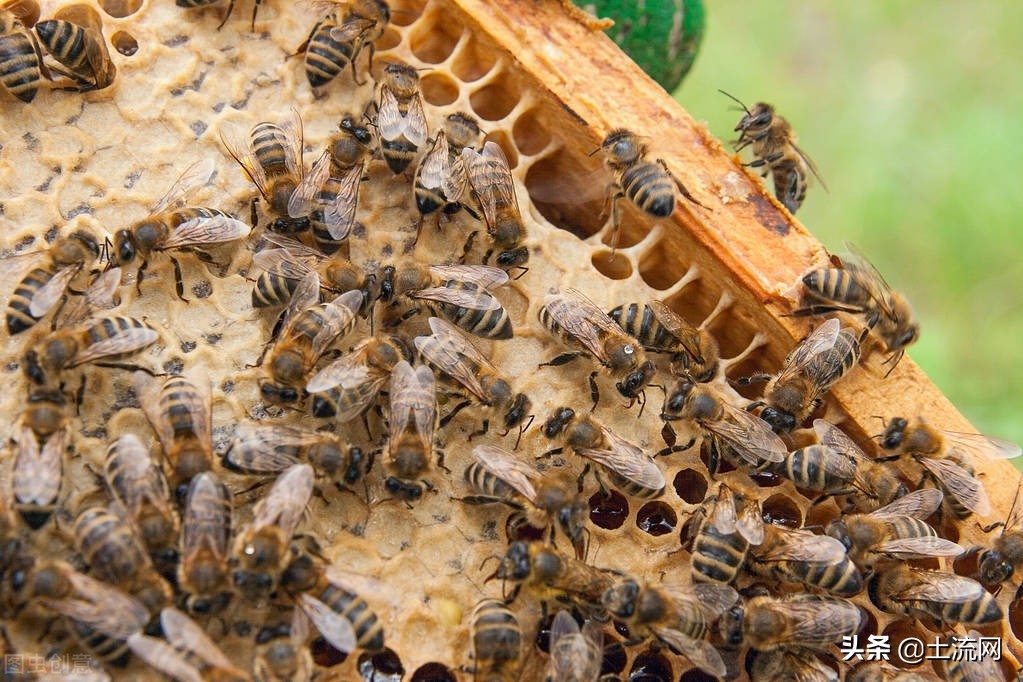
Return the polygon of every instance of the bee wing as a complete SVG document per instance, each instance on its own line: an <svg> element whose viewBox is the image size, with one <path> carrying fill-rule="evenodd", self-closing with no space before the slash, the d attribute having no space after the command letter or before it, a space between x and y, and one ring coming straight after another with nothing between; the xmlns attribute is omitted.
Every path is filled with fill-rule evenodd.
<svg viewBox="0 0 1023 682"><path fill-rule="evenodd" d="M135 372L136 389L143 409L166 454L171 448L175 437L175 427L161 405L161 396L166 382L158 383L145 372ZM177 391L176 404L188 414L202 417L194 420L197 440L203 444L211 441L211 398L208 384L201 382L196 383L184 378L193 390ZM182 377L171 377L170 379L182 380Z"/></svg>
<svg viewBox="0 0 1023 682"><path fill-rule="evenodd" d="M338 387L342 390L352 390L362 386L368 382L381 382L386 379L386 374L372 369L367 365L364 350L369 341L363 341L348 353L326 366L309 379L306 386L306 390L311 393L321 392Z"/></svg>
<svg viewBox="0 0 1023 682"><path fill-rule="evenodd" d="M193 653L211 666L224 670L237 670L228 658L199 625L178 609L166 606L160 613L160 620L165 637L176 649Z"/></svg>
<svg viewBox="0 0 1023 682"><path fill-rule="evenodd" d="M286 450L292 448L307 447L319 443L323 438L318 434L298 428L275 424L244 422L238 428L234 441L225 456L228 462L243 470L251 471L277 472L286 470L292 465L300 463L299 459ZM252 458L243 457L242 452L252 453Z"/></svg>
<svg viewBox="0 0 1023 682"><path fill-rule="evenodd" d="M312 467L307 464L298 464L288 469L277 478L266 497L257 504L252 524L253 531L273 524L279 526L284 532L286 536L291 537L301 518L311 496L314 482L314 473Z"/></svg>
<svg viewBox="0 0 1023 682"><path fill-rule="evenodd" d="M730 488L724 484L720 484L718 491L718 495L712 510L709 516L710 523L722 534L731 534L736 532L737 513L734 494Z"/></svg>
<svg viewBox="0 0 1023 682"><path fill-rule="evenodd" d="M314 270L310 270L298 283L287 306L282 314L282 329L277 340L287 337L295 320L302 311L315 305L319 302L320 294L320 282L318 273Z"/></svg>
<svg viewBox="0 0 1023 682"><path fill-rule="evenodd" d="M416 431L432 442L436 413L436 391L434 375L430 368L423 365L413 368L407 361L403 360L397 364L392 372L390 385L392 429L404 429L409 422L410 418L414 419Z"/></svg>
<svg viewBox="0 0 1023 682"><path fill-rule="evenodd" d="M539 478L539 472L517 458L511 453L495 445L478 445L471 452L478 462L492 474L512 487L530 501L536 500L537 492L533 482Z"/></svg>
<svg viewBox="0 0 1023 682"><path fill-rule="evenodd" d="M944 496L941 490L934 488L926 488L913 491L897 499L891 503L870 513L870 517L886 520L891 520L901 517L911 517L919 519L925 519L935 512L941 504Z"/></svg>
<svg viewBox="0 0 1023 682"><path fill-rule="evenodd" d="M609 360L600 333L607 332L618 334L625 334L606 314L579 292L570 290L564 293L548 295L544 300L543 307L558 325L570 336L583 346L599 361L606 364Z"/></svg>
<svg viewBox="0 0 1023 682"><path fill-rule="evenodd" d="M309 262L298 257L288 250L283 248L263 249L253 255L253 264L265 271L271 272L275 270L288 279L300 280L311 272L313 268Z"/></svg>
<svg viewBox="0 0 1023 682"><path fill-rule="evenodd" d="M817 435L819 443L826 446L839 453L852 457L853 459L866 457L858 445L843 431L833 424L823 419L815 419L813 423L814 430Z"/></svg>
<svg viewBox="0 0 1023 682"><path fill-rule="evenodd" d="M977 581L951 573L910 568L909 570L915 579L914 583L893 595L892 598L898 601L911 601L918 600L942 603L965 603L973 601L987 593L984 587Z"/></svg>
<svg viewBox="0 0 1023 682"><path fill-rule="evenodd" d="M191 193L208 182L211 178L215 170L215 164L212 158L207 157L194 163L183 172L163 197L156 204L150 213L155 214L161 213L172 208L183 206Z"/></svg>
<svg viewBox="0 0 1023 682"><path fill-rule="evenodd" d="M747 500L737 512L736 527L737 531L752 545L759 545L763 542L765 534L763 519L761 513L759 502L754 500Z"/></svg>
<svg viewBox="0 0 1023 682"><path fill-rule="evenodd" d="M338 338L345 335L353 326L363 300L363 293L359 290L353 290L339 295L325 306L323 316L325 321L321 328L313 338L311 344L312 357L319 358L329 345Z"/></svg>
<svg viewBox="0 0 1023 682"><path fill-rule="evenodd" d="M187 659L187 655L161 640L140 633L136 633L127 638L127 643L134 654L151 667L166 676L179 682L203 682L203 674Z"/></svg>
<svg viewBox="0 0 1023 682"><path fill-rule="evenodd" d="M514 191L514 184L507 159L499 144L488 140L480 153L469 147L463 149L460 156L467 172L468 180L480 203L487 224L491 226L495 223L498 203L518 206Z"/></svg>
<svg viewBox="0 0 1023 682"><path fill-rule="evenodd" d="M986 435L974 433L941 431L942 435L948 443L951 450L984 459L1010 459L1020 456L1023 452L1020 445L1010 441Z"/></svg>
<svg viewBox="0 0 1023 682"><path fill-rule="evenodd" d="M727 669L717 649L709 642L699 639L695 639L674 628L658 627L655 631L658 637L666 643L674 650L680 653L689 659L691 663L705 672L717 677L723 677Z"/></svg>
<svg viewBox="0 0 1023 682"><path fill-rule="evenodd" d="M698 363L703 363L704 361L696 334L697 330L665 304L659 301L650 301L646 305L650 308L658 322L675 338L679 341L686 353Z"/></svg>
<svg viewBox="0 0 1023 682"><path fill-rule="evenodd" d="M739 595L734 589L727 585L721 585L709 583L694 583L687 590L696 597L698 606L710 620L717 618L738 601Z"/></svg>
<svg viewBox="0 0 1023 682"><path fill-rule="evenodd" d="M76 355L71 366L75 366L110 356L129 353L145 348L158 340L159 335L156 330L143 323L143 325L132 325L125 329L121 329L109 337L80 349ZM93 326L103 324L104 320L99 320Z"/></svg>
<svg viewBox="0 0 1023 682"><path fill-rule="evenodd" d="M553 649L554 645L563 637L580 633L579 627L574 618L566 610L559 610L551 624L550 631L550 648Z"/></svg>
<svg viewBox="0 0 1023 682"><path fill-rule="evenodd" d="M639 447L628 441L606 427L601 425L601 429L609 445L609 449L578 449L578 454L594 461L616 472L623 477L647 489L662 490L666 484L662 471Z"/></svg>
<svg viewBox="0 0 1023 682"><path fill-rule="evenodd" d="M815 597L817 598L791 599L772 603L766 607L778 613L793 625L787 641L813 643L838 642L842 636L854 632L861 620L860 608L848 601L833 598Z"/></svg>
<svg viewBox="0 0 1023 682"><path fill-rule="evenodd" d="M727 442L739 456L754 466L759 466L766 462L783 462L788 454L788 449L783 440L771 430L770 426L756 415L723 403L727 419L704 422L704 427Z"/></svg>
<svg viewBox="0 0 1023 682"><path fill-rule="evenodd" d="M219 558L223 558L227 555L231 529L230 513L224 511L231 508L223 503L230 500L230 494L225 486L217 480L213 473L206 471L193 478L187 495L182 524L182 539L183 553L187 558L204 547L210 550Z"/></svg>
<svg viewBox="0 0 1023 682"><path fill-rule="evenodd" d="M226 215L215 214L211 216L200 216L187 221L179 225L160 246L158 250L164 250L177 249L190 246L228 242L246 237L251 231L250 226L241 221Z"/></svg>
<svg viewBox="0 0 1023 682"><path fill-rule="evenodd" d="M450 164L446 174L443 178L441 188L445 197L448 201L453 203L461 201L470 188L468 174L465 165L461 157L456 157L450 160Z"/></svg>
<svg viewBox="0 0 1023 682"><path fill-rule="evenodd" d="M125 433L116 442L116 454L119 464L117 473L120 485L114 483L114 473L111 469L111 456L115 451L112 447L105 464L104 473L108 486L116 499L121 502L134 518L145 502L149 503L165 517L172 517L175 513L169 502L169 490L162 470L151 457L149 450L134 434Z"/></svg>
<svg viewBox="0 0 1023 682"><path fill-rule="evenodd" d="M756 556L763 561L782 561L789 560L829 565L840 562L846 555L845 547L840 541L825 535L817 535L809 531L790 529L773 525L770 540L756 551Z"/></svg>
<svg viewBox="0 0 1023 682"><path fill-rule="evenodd" d="M940 481L949 495L955 498L966 508L980 515L989 515L991 510L989 498L983 485L978 479L951 460L921 457L917 460Z"/></svg>
<svg viewBox="0 0 1023 682"><path fill-rule="evenodd" d="M288 213L291 218L298 218L309 215L314 209L316 205L318 192L330 175L331 160L329 151L325 150L314 164L309 174L305 175L292 193L288 203Z"/></svg>
<svg viewBox="0 0 1023 682"><path fill-rule="evenodd" d="M455 280L472 283L484 289L490 289L502 286L509 281L507 272L497 267L474 264L460 264L458 265L435 265L429 266L429 271L432 275L441 280Z"/></svg>
<svg viewBox="0 0 1023 682"><path fill-rule="evenodd" d="M353 651L356 647L357 637L354 629L350 621L334 611L320 600L306 593L300 593L298 596L299 604L309 618L316 626L322 636L337 650L346 653Z"/></svg>
<svg viewBox="0 0 1023 682"><path fill-rule="evenodd" d="M484 355L453 325L439 318L431 317L429 323L434 336L417 336L414 341L417 349L421 355L483 402L488 402L486 391L477 374L475 366L482 367L496 374L496 369Z"/></svg>
<svg viewBox="0 0 1023 682"><path fill-rule="evenodd" d="M354 225L358 203L359 188L362 178L363 168L361 164L346 170L338 180L337 189L333 199L325 208L323 212L323 218L332 239L339 241L348 238Z"/></svg>
<svg viewBox="0 0 1023 682"><path fill-rule="evenodd" d="M301 116L296 108L291 107L289 113L280 126L284 136L284 142L285 162L289 172L301 182L304 178L304 166L303 159L304 137L303 126Z"/></svg>
<svg viewBox="0 0 1023 682"><path fill-rule="evenodd" d="M40 505L52 503L58 496L61 480L62 457L67 443L67 429L61 429L53 433L44 445L40 448L32 431L28 426L24 426L19 439L16 462L12 474L12 486L20 502Z"/></svg>
<svg viewBox="0 0 1023 682"><path fill-rule="evenodd" d="M322 252L307 246L301 242L289 236L267 231L260 236L266 241L289 252L293 257L314 262L319 262L329 260Z"/></svg>
<svg viewBox="0 0 1023 682"><path fill-rule="evenodd" d="M442 130L437 135L432 148L423 158L418 168L416 181L423 187L430 189L437 189L442 188L450 168L450 160L449 147L446 136Z"/></svg>
<svg viewBox="0 0 1023 682"><path fill-rule="evenodd" d="M142 630L149 618L146 607L135 598L110 585L70 569L68 578L75 590L77 598L67 599L39 599L43 605L61 614L98 630L108 636L123 640Z"/></svg>
<svg viewBox="0 0 1023 682"><path fill-rule="evenodd" d="M348 16L342 24L331 29L330 34L331 39L340 43L350 43L366 35L377 23L376 21L358 17Z"/></svg>
<svg viewBox="0 0 1023 682"><path fill-rule="evenodd" d="M482 310L486 311L499 309L503 306L498 299L485 290L477 288L473 290L457 289L446 287L431 287L410 293L411 298L437 301L472 310Z"/></svg>
<svg viewBox="0 0 1023 682"><path fill-rule="evenodd" d="M40 318L46 315L60 300L70 282L81 269L81 265L75 264L61 269L42 286L36 290L31 299L28 312L35 318Z"/></svg>
<svg viewBox="0 0 1023 682"><path fill-rule="evenodd" d="M115 267L106 270L95 278L86 291L84 298L88 309L93 310L114 308L121 302L118 292L121 282L121 268Z"/></svg>
<svg viewBox="0 0 1023 682"><path fill-rule="evenodd" d="M960 545L942 538L929 536L914 538L902 538L881 543L874 547L873 551L880 554L887 555L895 559L929 558L934 557L953 557L961 554L965 551Z"/></svg>
<svg viewBox="0 0 1023 682"><path fill-rule="evenodd" d="M250 135L236 126L229 124L224 124L220 131L221 141L228 152L242 168L246 175L256 186L261 195L266 199L269 185L265 172L252 151L249 139Z"/></svg>
<svg viewBox="0 0 1023 682"><path fill-rule="evenodd" d="M776 378L778 382L796 375L804 370L816 356L831 349L835 344L838 338L841 325L837 318L829 318L819 325L816 329L794 348L786 358L783 368Z"/></svg>
<svg viewBox="0 0 1023 682"><path fill-rule="evenodd" d="M1002 533L1007 533L1017 528L1023 518L1023 501L1021 501L1023 489L1023 477L1021 477L1020 482L1017 487Z"/></svg>
<svg viewBox="0 0 1023 682"><path fill-rule="evenodd" d="M806 165L825 191L828 191L827 185L822 178L815 164L809 156L798 146L794 143L791 144L794 150L802 159Z"/></svg>
<svg viewBox="0 0 1023 682"><path fill-rule="evenodd" d="M843 268L853 277L855 282L864 288L878 306L881 313L894 319L896 316L891 307L891 288L883 276L859 249L853 244L849 242L844 242L848 253L841 257Z"/></svg>
<svg viewBox="0 0 1023 682"><path fill-rule="evenodd" d="M404 119L404 128L403 133L406 138L418 148L424 145L427 139L427 134L428 128L423 101L420 95L416 94L412 99L409 106L408 111Z"/></svg>

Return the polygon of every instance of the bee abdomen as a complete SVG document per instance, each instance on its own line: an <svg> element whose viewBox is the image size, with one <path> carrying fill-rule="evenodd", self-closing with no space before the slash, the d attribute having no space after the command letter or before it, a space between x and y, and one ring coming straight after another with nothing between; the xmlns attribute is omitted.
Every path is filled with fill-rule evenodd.
<svg viewBox="0 0 1023 682"><path fill-rule="evenodd" d="M77 73L86 61L86 53L85 44L86 38L85 29L63 20L48 20L36 24L35 29L47 51L54 59L69 69Z"/></svg>
<svg viewBox="0 0 1023 682"><path fill-rule="evenodd" d="M705 523L698 534L694 543L691 560L692 564L693 579L698 582L711 582L727 584L735 580L744 562L749 544L737 533L727 535L719 533L709 524Z"/></svg>
<svg viewBox="0 0 1023 682"><path fill-rule="evenodd" d="M251 132L251 144L254 156L263 168L264 172L269 176L281 175L287 173L286 149L288 145L287 138L282 129L273 123L262 122L255 125Z"/></svg>
<svg viewBox="0 0 1023 682"><path fill-rule="evenodd" d="M642 344L646 350L655 351L672 351L679 345L677 340L660 323L648 305L637 303L630 304L616 307L607 315L622 327L624 331Z"/></svg>
<svg viewBox="0 0 1023 682"><path fill-rule="evenodd" d="M393 140L381 140L381 146L383 155L389 167L394 174L399 174L405 171L415 157L417 150L417 146L413 143L403 138Z"/></svg>
<svg viewBox="0 0 1023 682"><path fill-rule="evenodd" d="M37 291L50 281L53 273L44 268L33 268L17 286L10 299L7 311L7 327L10 334L17 334L33 326L41 318L35 316L30 312L31 302Z"/></svg>
<svg viewBox="0 0 1023 682"><path fill-rule="evenodd" d="M264 271L259 276L252 290L252 304L254 308L269 307L286 304L290 299L298 284L298 281L278 274Z"/></svg>
<svg viewBox="0 0 1023 682"><path fill-rule="evenodd" d="M644 162L635 164L623 172L621 179L622 190L638 206L649 214L658 217L666 217L671 215L674 210L675 198L673 185L660 166L651 162Z"/></svg>
<svg viewBox="0 0 1023 682"><path fill-rule="evenodd" d="M37 92L40 79L39 61L30 37L26 34L19 31L7 34L0 41L0 81L8 91L20 100L27 103L33 100Z"/></svg>
<svg viewBox="0 0 1023 682"><path fill-rule="evenodd" d="M484 496L499 499L507 499L515 495L513 488L504 481L490 472L483 466L477 462L471 462L464 471L464 479L474 491Z"/></svg>
<svg viewBox="0 0 1023 682"><path fill-rule="evenodd" d="M307 79L312 87L316 88L324 86L337 77L340 73L352 60L352 51L348 44L336 41L331 38L330 32L336 25L336 21L328 19L321 22L314 30L308 45L305 61Z"/></svg>
<svg viewBox="0 0 1023 682"><path fill-rule="evenodd" d="M463 330L481 337L500 340L512 338L513 334L511 321L504 307L488 310L470 309L443 303L439 306L451 321Z"/></svg>
<svg viewBox="0 0 1023 682"><path fill-rule="evenodd" d="M788 562L786 572L798 581L808 585L814 586L839 596L848 597L859 593L863 588L863 581L862 576L855 564L845 556L841 561L829 565L817 563L801 562Z"/></svg>
<svg viewBox="0 0 1023 682"><path fill-rule="evenodd" d="M336 613L350 622L356 634L357 644L360 648L372 652L384 650L384 634L382 626L379 622L376 615L362 598L353 593L333 585L327 585L320 595L320 600L327 605Z"/></svg>

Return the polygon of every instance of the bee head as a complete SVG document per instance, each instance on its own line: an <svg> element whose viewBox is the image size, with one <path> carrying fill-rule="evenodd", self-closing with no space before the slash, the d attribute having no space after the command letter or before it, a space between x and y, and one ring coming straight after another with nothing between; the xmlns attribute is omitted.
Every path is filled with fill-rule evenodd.
<svg viewBox="0 0 1023 682"><path fill-rule="evenodd" d="M554 414L546 421L543 427L543 435L551 440L560 434L575 415L575 411L569 407L563 407L556 410Z"/></svg>
<svg viewBox="0 0 1023 682"><path fill-rule="evenodd" d="M771 426L774 431L779 432L790 432L796 427L795 416L789 412L770 406L765 406L758 416Z"/></svg>
<svg viewBox="0 0 1023 682"><path fill-rule="evenodd" d="M902 444L908 422L905 418L897 417L891 419L887 426L883 435L881 445L883 449L890 450L895 450Z"/></svg>
<svg viewBox="0 0 1023 682"><path fill-rule="evenodd" d="M409 502L417 500L421 498L423 493L423 485L419 483L404 481L393 476L389 476L385 481L385 489L391 494L396 497Z"/></svg>
<svg viewBox="0 0 1023 682"><path fill-rule="evenodd" d="M620 394L629 398L636 398L653 377L655 373L655 368L652 361L647 360L635 370L626 376L623 381L616 383L616 387Z"/></svg>
<svg viewBox="0 0 1023 682"><path fill-rule="evenodd" d="M523 246L518 248L503 251L498 254L495 261L498 266L504 269L521 266L528 261L529 255L527 247Z"/></svg>

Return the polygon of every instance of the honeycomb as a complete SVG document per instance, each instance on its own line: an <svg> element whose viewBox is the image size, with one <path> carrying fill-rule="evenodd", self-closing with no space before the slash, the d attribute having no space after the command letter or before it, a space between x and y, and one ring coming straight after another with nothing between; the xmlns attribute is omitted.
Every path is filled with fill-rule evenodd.
<svg viewBox="0 0 1023 682"><path fill-rule="evenodd" d="M587 23L555 2L404 0L391 2L392 22L375 46L374 75L396 58L419 68L431 132L453 111L470 112L508 157L528 234L529 270L497 292L514 321L514 340L477 343L532 401L537 421L563 404L588 409L590 360L537 369L563 350L537 323L537 309L546 293L576 287L606 310L624 302L658 299L711 331L722 345L724 389L738 405L755 396L724 381L776 368L806 330L804 322L783 316L793 308L793 282L829 257L824 250L719 143ZM225 152L218 131L282 119L295 107L304 121L306 151L317 154L344 112L361 112L373 96L372 80L357 86L347 71L317 92L310 89L297 51L316 19L303 5L264 0L252 33L245 2L218 32L226 3L188 10L150 0L89 0L100 15L118 72L112 88L84 93L44 89L29 106L3 95L0 216L6 290L11 290L28 255L79 226L106 236L144 217L189 163L214 158L218 173L191 204L213 206L247 221L255 188ZM510 512L499 505L467 506L454 499L466 493L461 474L480 442L513 447L516 435L490 431L469 441L489 411L477 404L460 412L439 434L445 462L428 476L435 489L411 505L388 497L377 464L364 491L320 487L298 532L318 538L331 562L391 586L381 594L364 595L385 623L386 654L316 655L325 679L446 680L471 678L469 618L476 602L502 594L499 581L486 583L485 559L504 553ZM134 360L155 371L199 370L211 384L215 452L224 453L240 420L280 417L313 429L329 425L369 451L379 447L384 425L378 416L341 425L262 404L256 362L274 321L249 305L259 227L242 246L215 248L216 268L186 254L180 257L187 303L175 297L170 260L154 256L138 294L129 271L119 313L143 318L160 330L162 340ZM713 483L697 447L656 460L670 485L659 500L602 499L591 477L585 491L593 506L588 562L653 582L685 578L690 562L680 540L684 527ZM350 246L352 260L369 271L408 254L425 263L451 263L479 224L463 212L436 224L428 217L416 242L417 215L409 176L394 176L379 160L370 165ZM87 367L74 375L88 384L75 418L74 454L66 458L61 505L71 513L94 498L107 442L127 432L156 444L128 373ZM877 416L924 415L947 430L973 430L908 358L889 375L873 353L832 391L821 411L859 441L881 430ZM623 200L621 233L614 235L604 209L607 177L593 152L616 126L644 135L706 209L681 201L670 219L654 220ZM695 680L707 677L683 658L648 642L623 649L610 626L604 629L609 671L629 680ZM657 387L646 390L647 407L626 409L608 377L600 375L597 419L652 454L663 446ZM790 526L824 524L840 514L833 501L815 505L788 481L758 477L765 516ZM27 389L20 366L23 351L47 333L45 321L21 338L4 339L4 413L13 426ZM880 613L862 593L855 600L869 615L863 634L937 636L913 621ZM5 622L15 651L39 651L48 617L31 609L15 623ZM1011 466L987 462L978 467L996 510L1008 510L1015 487ZM223 471L221 476L235 494L235 529L247 522L261 493L254 478ZM69 556L69 520L56 521L28 538L38 555ZM252 638L210 622L223 649L244 668L250 665ZM1006 676L1014 675L1023 647L1008 619L981 632L1004 637ZM541 605L525 594L513 604L529 643L536 637ZM969 548L987 541L973 522L944 527L945 535ZM523 434L518 452L529 458L553 447L534 426ZM227 612L226 620L259 622L280 614L241 603ZM528 644L522 679L541 679L547 657ZM539 465L580 471L576 457L561 455ZM428 333L424 314L401 325L406 336ZM750 486L748 476L732 469L716 477L738 488ZM730 670L743 677L745 650L730 655ZM134 679L150 674L135 661L125 674ZM482 234L469 256L479 260L488 241ZM43 1L40 16L52 16L59 5ZM346 344L370 332L363 321ZM9 481L11 449L6 449L4 475ZM1008 613L1009 588L999 598Z"/></svg>

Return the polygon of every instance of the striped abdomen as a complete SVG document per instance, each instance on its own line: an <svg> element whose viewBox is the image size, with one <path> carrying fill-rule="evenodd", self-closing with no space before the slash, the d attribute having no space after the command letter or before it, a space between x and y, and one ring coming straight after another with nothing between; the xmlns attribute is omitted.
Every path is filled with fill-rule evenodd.
<svg viewBox="0 0 1023 682"><path fill-rule="evenodd" d="M801 488L833 495L844 495L856 493L856 487L852 484L855 473L855 465L842 455L823 445L813 444L806 447L798 449L790 453L783 462L769 465L768 470L786 477Z"/></svg>
<svg viewBox="0 0 1023 682"><path fill-rule="evenodd" d="M699 582L709 582L728 584L734 581L742 568L749 546L748 542L738 533L722 534L710 522L703 522L693 542L691 560L692 564L693 580Z"/></svg>
<svg viewBox="0 0 1023 682"><path fill-rule="evenodd" d="M475 679L488 681L517 679L522 639L521 629L515 615L500 601L493 599L487 599L480 602L474 610L472 618L472 643L475 668Z"/></svg>
<svg viewBox="0 0 1023 682"><path fill-rule="evenodd" d="M661 166L652 162L638 162L627 168L622 172L619 183L625 195L640 208L651 215L658 217L666 217L671 215L674 209L675 201L674 186L670 178Z"/></svg>
<svg viewBox="0 0 1023 682"><path fill-rule="evenodd" d="M39 316L33 315L30 309L34 298L45 285L50 282L55 273L49 267L35 267L19 283L10 298L7 310L7 327L10 334L16 334L26 330L35 324L46 312Z"/></svg>
<svg viewBox="0 0 1023 682"><path fill-rule="evenodd" d="M251 300L254 308L268 307L286 305L291 299L293 293L297 287L299 280L288 277L282 274L279 267L275 267L272 271L265 271L261 272L252 290Z"/></svg>
<svg viewBox="0 0 1023 682"><path fill-rule="evenodd" d="M509 484L485 468L482 464L474 461L467 466L464 472L464 480L476 494L480 498L491 498L496 501L513 500L519 495Z"/></svg>
<svg viewBox="0 0 1023 682"><path fill-rule="evenodd" d="M679 340L666 329L658 320L648 305L637 303L631 303L626 305L618 306L609 312L608 316L622 327L625 332L636 339L647 350L654 352L677 352L681 350Z"/></svg>
<svg viewBox="0 0 1023 682"><path fill-rule="evenodd" d="M53 58L76 74L91 78L93 76L91 68L88 64L86 41L90 39L84 28L70 22L61 20L50 20L37 23L35 29L47 51Z"/></svg>
<svg viewBox="0 0 1023 682"><path fill-rule="evenodd" d="M370 652L382 651L384 647L384 634L382 625L375 614L364 599L353 593L327 581L319 592L310 594L329 607L332 611L350 622L355 632L358 647Z"/></svg>
<svg viewBox="0 0 1023 682"><path fill-rule="evenodd" d="M314 27L310 35L305 58L305 67L307 79L313 88L322 87L338 76L353 59L353 48L352 44L335 41L330 35L331 30L337 26L336 15L331 15L323 20Z"/></svg>
<svg viewBox="0 0 1023 682"><path fill-rule="evenodd" d="M39 59L29 35L19 30L0 35L0 83L13 95L23 102L31 102L35 97L41 77Z"/></svg>
<svg viewBox="0 0 1023 682"><path fill-rule="evenodd" d="M802 282L809 292L817 298L840 303L856 308L867 309L874 305L870 292L866 290L848 270L839 268L823 268L809 273L802 278Z"/></svg>
<svg viewBox="0 0 1023 682"><path fill-rule="evenodd" d="M786 579L822 589L835 595L847 597L857 594L863 589L863 581L862 576L855 564L847 557L843 557L841 561L830 565L821 563L790 561L777 562L777 573Z"/></svg>
<svg viewBox="0 0 1023 682"><path fill-rule="evenodd" d="M462 307L452 303L440 302L437 305L447 319L463 330L483 338L498 339L507 339L513 336L511 321L506 309L500 304L495 308L486 309ZM473 283L456 280L450 280L443 283L443 287L471 295L489 296L489 292ZM496 298L492 301L497 302Z"/></svg>

